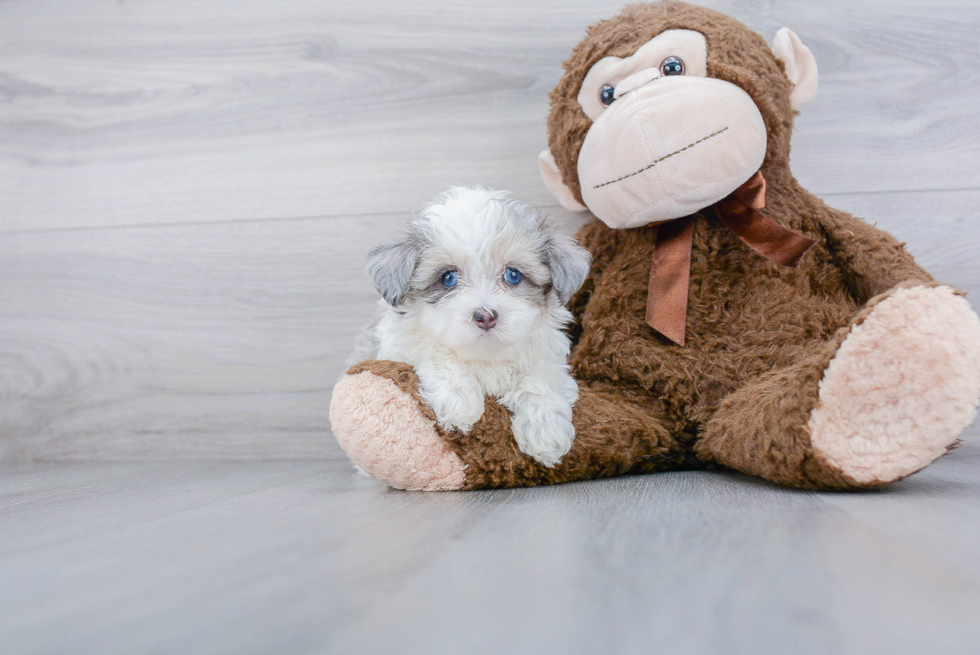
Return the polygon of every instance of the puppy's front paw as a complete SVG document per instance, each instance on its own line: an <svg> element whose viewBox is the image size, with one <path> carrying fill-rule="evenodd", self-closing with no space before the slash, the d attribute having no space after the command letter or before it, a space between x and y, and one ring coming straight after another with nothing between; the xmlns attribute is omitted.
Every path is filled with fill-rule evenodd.
<svg viewBox="0 0 980 655"><path fill-rule="evenodd" d="M512 417L512 429L519 449L546 467L552 467L560 463L562 457L571 449L575 434L575 429L570 420L571 410L567 407L560 408L544 406L537 404L526 404L517 408Z"/></svg>
<svg viewBox="0 0 980 655"><path fill-rule="evenodd" d="M438 385L420 388L420 395L433 411L440 426L446 430L457 430L466 434L482 416L484 411L484 395L480 389L461 386L446 387Z"/></svg>
<svg viewBox="0 0 980 655"><path fill-rule="evenodd" d="M476 422L482 417L484 409L482 398L478 409L468 408L455 415L450 413L448 414L442 414L434 408L439 424L442 428L448 431L456 430L464 434L468 433Z"/></svg>

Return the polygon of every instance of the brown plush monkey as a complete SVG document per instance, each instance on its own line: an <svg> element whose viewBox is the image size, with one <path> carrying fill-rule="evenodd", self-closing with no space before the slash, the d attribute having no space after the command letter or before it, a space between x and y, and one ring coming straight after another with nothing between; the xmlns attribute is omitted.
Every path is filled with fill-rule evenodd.
<svg viewBox="0 0 980 655"><path fill-rule="evenodd" d="M546 184L566 207L591 210L596 217L578 236L594 256L593 271L571 305L577 321L571 363L581 391L574 413L575 444L559 465L548 469L519 452L510 433L508 413L493 401L470 434L443 433L417 395L417 379L408 365L374 360L352 367L334 391L330 414L336 438L354 461L374 476L398 488L440 490L549 484L632 473L721 465L786 485L815 489L876 488L915 472L946 453L973 418L980 398L980 321L957 291L934 281L891 236L825 204L801 188L788 168L793 113L816 95L817 73L813 56L792 31L780 30L772 47L736 20L710 10L675 2L630 6L616 17L593 26L565 64L565 75L552 94L548 150L540 158Z"/></svg>

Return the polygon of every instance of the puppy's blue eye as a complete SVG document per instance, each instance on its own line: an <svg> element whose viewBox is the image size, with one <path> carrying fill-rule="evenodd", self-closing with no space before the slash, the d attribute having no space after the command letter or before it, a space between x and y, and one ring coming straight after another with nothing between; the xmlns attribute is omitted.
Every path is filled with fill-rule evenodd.
<svg viewBox="0 0 980 655"><path fill-rule="evenodd" d="M458 282L458 274L454 271L448 271L443 274L442 279L442 283L445 287L450 288L455 287Z"/></svg>
<svg viewBox="0 0 980 655"><path fill-rule="evenodd" d="M521 272L513 268L509 268L505 270L504 279L507 283L512 285L516 285L520 283L523 277Z"/></svg>

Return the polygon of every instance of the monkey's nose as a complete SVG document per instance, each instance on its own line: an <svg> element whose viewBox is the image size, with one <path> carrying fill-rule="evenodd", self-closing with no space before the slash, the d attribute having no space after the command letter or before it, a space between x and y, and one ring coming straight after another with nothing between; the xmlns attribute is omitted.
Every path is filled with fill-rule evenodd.
<svg viewBox="0 0 980 655"><path fill-rule="evenodd" d="M488 330L494 327L499 316L498 312L494 309L481 308L481 309L475 311L471 318L481 329Z"/></svg>

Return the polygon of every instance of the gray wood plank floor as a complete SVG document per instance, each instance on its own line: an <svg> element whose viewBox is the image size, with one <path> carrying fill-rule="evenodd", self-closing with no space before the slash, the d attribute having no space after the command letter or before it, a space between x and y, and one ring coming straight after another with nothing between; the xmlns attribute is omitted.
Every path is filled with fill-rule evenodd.
<svg viewBox="0 0 980 655"><path fill-rule="evenodd" d="M976 653L980 647L980 449L971 444L882 493L822 494L787 490L733 473L689 472L633 477L540 489L428 494L398 492L355 474L344 461L284 462L3 463L0 471L0 653L134 653L623 653L829 654Z"/></svg>

